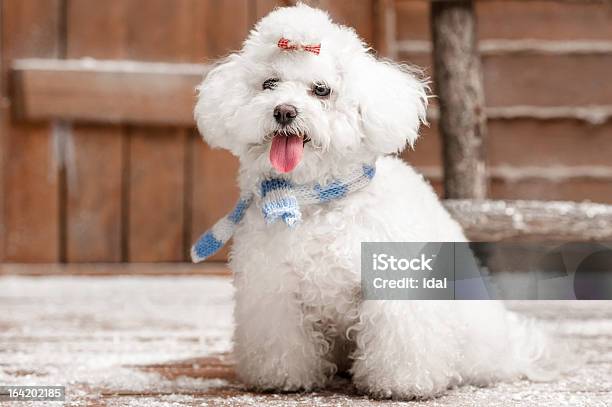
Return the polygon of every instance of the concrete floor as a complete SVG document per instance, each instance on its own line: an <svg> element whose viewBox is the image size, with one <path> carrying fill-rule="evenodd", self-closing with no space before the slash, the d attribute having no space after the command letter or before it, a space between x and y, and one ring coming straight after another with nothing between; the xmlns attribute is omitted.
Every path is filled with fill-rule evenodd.
<svg viewBox="0 0 612 407"><path fill-rule="evenodd" d="M228 277L162 276L136 277L34 277L0 276L0 385L20 384L24 385L43 384L66 385L67 405L129 406L364 406L369 405L452 406L612 406L612 302L517 302L509 304L512 308L539 318L565 339L584 357L585 363L571 375L552 383L534 383L523 381L502 384L489 388L464 387L450 391L446 396L423 402L373 401L356 393L347 379L338 379L324 392L301 394L256 394L245 391L235 377L231 358L232 304L232 288Z"/></svg>

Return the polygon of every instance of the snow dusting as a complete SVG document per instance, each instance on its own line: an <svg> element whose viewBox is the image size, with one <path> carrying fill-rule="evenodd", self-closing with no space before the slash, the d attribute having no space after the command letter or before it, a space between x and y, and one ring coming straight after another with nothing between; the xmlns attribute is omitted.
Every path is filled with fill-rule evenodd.
<svg viewBox="0 0 612 407"><path fill-rule="evenodd" d="M556 331L560 339L569 341L576 353L584 362L569 375L550 383L517 382L500 384L491 388L463 387L452 390L445 397L419 402L377 401L358 394L347 378L336 378L328 389L313 393L258 394L247 391L235 379L231 360L232 308L233 289L229 278L184 276L166 277L26 277L2 276L0 282L0 385L66 385L67 405L132 406L355 406L385 405L396 406L599 406L612 406L612 301L568 301L510 302L511 308L542 319L544 324ZM24 406L40 406L42 403L19 403ZM63 405L49 402L44 405Z"/></svg>

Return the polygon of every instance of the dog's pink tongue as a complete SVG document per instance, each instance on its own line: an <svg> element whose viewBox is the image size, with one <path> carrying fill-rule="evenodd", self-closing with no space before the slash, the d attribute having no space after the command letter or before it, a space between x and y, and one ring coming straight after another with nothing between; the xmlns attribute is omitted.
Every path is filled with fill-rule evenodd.
<svg viewBox="0 0 612 407"><path fill-rule="evenodd" d="M272 141L269 158L272 165L279 173L286 173L292 171L297 166L301 159L303 151L303 142L302 138L296 135L286 136L278 134L274 136Z"/></svg>

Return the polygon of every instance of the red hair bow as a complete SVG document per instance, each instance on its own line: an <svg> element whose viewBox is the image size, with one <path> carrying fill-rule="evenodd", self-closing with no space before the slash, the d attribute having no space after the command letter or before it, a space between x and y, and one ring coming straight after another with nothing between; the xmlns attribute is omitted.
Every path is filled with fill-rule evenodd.
<svg viewBox="0 0 612 407"><path fill-rule="evenodd" d="M302 44L291 41L285 38L281 38L278 42L278 47L284 50L289 51L300 50L310 52L316 54L314 55L319 55L321 46L321 44Z"/></svg>

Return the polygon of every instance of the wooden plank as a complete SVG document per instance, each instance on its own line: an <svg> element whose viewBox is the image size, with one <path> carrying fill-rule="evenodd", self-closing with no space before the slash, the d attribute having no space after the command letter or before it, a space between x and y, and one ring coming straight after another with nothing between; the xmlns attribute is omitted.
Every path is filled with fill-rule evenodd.
<svg viewBox="0 0 612 407"><path fill-rule="evenodd" d="M36 121L60 118L73 121L84 121L104 123L118 123L127 122L153 124L193 125L194 86L200 81L205 70L204 65L186 64L146 63L133 62L78 60L34 60L19 60L13 64L15 97L17 103L16 114L20 120Z"/></svg>
<svg viewBox="0 0 612 407"><path fill-rule="evenodd" d="M374 28L374 12L375 8L373 0L364 0L357 2L350 0L319 0L317 1L311 1L312 5L328 11L333 20L337 23L349 26L355 29L361 38L367 43L373 45L375 37Z"/></svg>
<svg viewBox="0 0 612 407"><path fill-rule="evenodd" d="M236 177L238 165L237 159L225 151L210 149L200 138L192 138L192 168L191 223L191 242L195 241L199 235L214 224L217 220L228 212L234 205L239 193L236 182ZM234 2L220 2L208 1L198 3L199 7L197 14L202 21L218 21L218 24L211 24L201 30L197 37L198 47L203 53L203 57L214 58L239 48L242 42L246 37L249 27L249 16L247 12L247 2L242 0ZM228 244L225 249L210 260L226 260Z"/></svg>
<svg viewBox="0 0 612 407"><path fill-rule="evenodd" d="M602 171L594 168L559 167L555 168L543 167L513 168L505 167L491 167L488 169L490 184L490 199L499 200L531 200L585 202L596 202L602 204L612 204L612 173L608 167ZM444 198L441 172L440 168L429 168L418 168L417 171L423 174L439 196Z"/></svg>
<svg viewBox="0 0 612 407"><path fill-rule="evenodd" d="M194 60L193 55L198 52L193 37L198 24L207 25L217 23L212 20L204 20L198 21L194 12L197 5L202 0L129 0L127 7L126 21L125 21L128 39L127 55L133 59L147 61L188 62Z"/></svg>
<svg viewBox="0 0 612 407"><path fill-rule="evenodd" d="M379 0L368 0L356 2L351 0L307 0L302 3L327 11L334 22L352 27L356 30L360 37L364 39L368 44L373 45L376 36L374 20L376 8L375 2ZM289 4L299 3L296 0L290 0Z"/></svg>
<svg viewBox="0 0 612 407"><path fill-rule="evenodd" d="M510 54L490 55L483 59L483 68L487 102L491 106L508 106L520 104L528 104L534 106L580 106L612 104L612 83L608 80L612 63L612 52L607 53L567 54ZM581 77L590 79L585 81L573 80Z"/></svg>
<svg viewBox="0 0 612 407"><path fill-rule="evenodd" d="M480 39L519 39L526 38L544 40L568 41L583 40L609 40L612 36L612 8L608 0L596 1L504 0L476 1L476 12L479 23L478 33ZM398 18L397 33L399 40L416 40L425 41L430 40L429 17L429 0L395 0Z"/></svg>
<svg viewBox="0 0 612 407"><path fill-rule="evenodd" d="M518 167L530 166L553 167L564 166L568 167L587 166L612 168L612 121L597 125L582 121L566 119L558 120L542 120L525 118L512 120L490 120L488 127L489 132L487 148L488 162L492 165L502 165Z"/></svg>
<svg viewBox="0 0 612 407"><path fill-rule="evenodd" d="M72 129L72 153L69 157L72 163L67 168L67 249L66 257L68 262L120 261L122 257L121 235L122 229L121 205L122 201L122 174L123 132L120 126L101 126L81 124ZM116 0L102 3L83 0L69 0L67 4L67 57L120 58L123 54L124 40L122 20L123 4ZM90 100L94 106L92 110L98 110L100 105L95 97ZM52 96L54 103L44 103L44 105L57 106L59 101ZM97 77L92 79L86 86L91 87L91 83L99 83ZM78 100L70 100L75 105Z"/></svg>
<svg viewBox="0 0 612 407"><path fill-rule="evenodd" d="M474 12L474 5L472 1L439 1L431 4L434 69L435 84L440 106L440 130L443 141L445 198L471 198L484 199L487 193L487 184L485 160L486 116L484 112L484 97L480 59L476 43L476 22Z"/></svg>
<svg viewBox="0 0 612 407"><path fill-rule="evenodd" d="M184 167L188 130L169 128L156 128L138 127L130 131L129 210L129 249L128 260L137 262L158 261L180 261L185 259L184 226L184 203L185 177Z"/></svg>
<svg viewBox="0 0 612 407"><path fill-rule="evenodd" d="M192 39L192 43L195 48L194 58L198 61L215 59L226 55L232 51L240 49L242 43L246 38L252 19L249 4L250 0L217 1L213 0L202 0L195 3L194 15L201 24L197 25L195 35Z"/></svg>
<svg viewBox="0 0 612 407"><path fill-rule="evenodd" d="M599 204L552 201L553 202L533 201L500 201L448 200L443 202L454 218L461 224L470 240L477 241L493 241L513 239L518 240L585 241L598 240L603 241L612 239L612 206Z"/></svg>
<svg viewBox="0 0 612 407"><path fill-rule="evenodd" d="M481 44L481 48L486 104L491 107L508 107L520 105L532 106L538 108L571 108L591 106L603 107L609 112L612 101L612 83L607 80L609 68L612 63L612 42L591 48L568 42L564 44L559 42L546 44L527 41L516 43L490 42ZM431 72L431 60L429 48L419 46L410 51L400 51L398 58L425 68L427 72ZM592 80L582 82L569 80L569 78L586 77ZM532 69L524 69L527 65Z"/></svg>
<svg viewBox="0 0 612 407"><path fill-rule="evenodd" d="M6 229L4 219L4 197L6 193L4 186L4 175L6 144L6 136L8 132L8 123L9 105L8 98L4 96L9 83L5 83L3 49L2 32L1 27L3 23L3 0L0 0L0 265L4 260Z"/></svg>
<svg viewBox="0 0 612 407"><path fill-rule="evenodd" d="M174 124L182 126L193 126L192 110L194 98L193 88L200 81L206 65L188 64L160 64L100 61L95 65L88 61L26 60L16 62L15 89L21 119L30 120L60 119L102 122L128 122L150 124ZM498 54L484 53L483 58L486 102L497 109L486 113L499 117L504 114L504 107L510 113L524 104L523 113L547 114L542 118L572 116L604 120L610 116L612 101L612 87L605 81L612 54L578 55L523 53ZM400 53L400 58L430 69L431 63L428 52ZM583 74L596 79L587 83L568 83L567 78ZM525 70L523 66L533 66L539 69ZM542 71L552 72L542 77ZM499 80L512 77L511 81Z"/></svg>
<svg viewBox="0 0 612 407"><path fill-rule="evenodd" d="M6 237L5 260L12 261L52 262L59 260L59 229L58 174L52 144L50 126L20 125L9 127L5 168L5 190L10 192L5 195L5 219Z"/></svg>
<svg viewBox="0 0 612 407"><path fill-rule="evenodd" d="M407 40L416 41L429 41L431 37L430 20L430 4L429 0L412 0L408 1L402 0L393 0L395 5L396 19L397 19L395 32L397 40L402 41Z"/></svg>
<svg viewBox="0 0 612 407"><path fill-rule="evenodd" d="M68 189L67 204L67 262L121 261L121 223L122 142L121 128L91 125L76 125L72 130L71 140L73 153L69 155L71 162L67 167L67 185Z"/></svg>
<svg viewBox="0 0 612 407"><path fill-rule="evenodd" d="M0 263L4 260L5 254L5 250L6 228L4 214L4 196L6 196L5 183L5 165L6 143L6 136L8 133L8 128L7 121L9 116L8 107L8 103L1 94L0 96Z"/></svg>
<svg viewBox="0 0 612 407"><path fill-rule="evenodd" d="M85 61L46 61L28 60L17 62L14 86L17 109L21 119L30 120L41 120L59 118L70 120L158 123L171 123L179 125L192 125L193 88L206 69L199 65L149 64L100 62L96 65ZM598 104L609 109L610 99L605 80L610 54L592 55L587 54L573 55L551 54L484 54L485 91L488 105L498 107L508 107L527 104L543 107L555 107ZM424 66L431 65L427 52L400 53L400 58ZM567 85L567 78L582 74L601 79L582 84ZM523 70L524 65L537 66L539 70ZM539 75L540 70L554 73L545 77ZM524 89L531 89L530 97L526 96ZM513 81L499 81L509 76Z"/></svg>
<svg viewBox="0 0 612 407"><path fill-rule="evenodd" d="M479 31L481 38L524 38L571 41L584 39L591 40L609 40L612 36L612 7L609 1L560 1L538 0L527 1L517 0L490 0L477 2L477 13L479 20Z"/></svg>
<svg viewBox="0 0 612 407"><path fill-rule="evenodd" d="M286 1L278 0L254 0L249 3L251 7L250 14L250 29L260 19L266 15L270 12L275 8L285 6L288 4Z"/></svg>
<svg viewBox="0 0 612 407"><path fill-rule="evenodd" d="M30 57L51 58L57 58L60 51L60 44L58 33L60 18L59 0L50 0L41 5L35 0L14 1L10 0L5 0L2 4L2 91L4 95L8 95L8 78L11 61L18 58Z"/></svg>
<svg viewBox="0 0 612 407"><path fill-rule="evenodd" d="M4 174L4 193L0 199L3 199L5 261L38 261L42 262L57 261L59 257L59 200L58 163L54 154L50 125L26 125L11 121L8 125L3 144L5 151ZM52 0L41 2L36 0L2 1L1 39L2 43L2 80L4 93L7 89L7 68L13 59L28 57L58 57L61 48L60 35L61 9L59 0Z"/></svg>
<svg viewBox="0 0 612 407"><path fill-rule="evenodd" d="M185 159L188 140L187 130L166 126L156 129L137 127L130 131L129 185L128 216L129 221L128 256L129 261L183 261L188 255L185 231L187 215L185 211L186 183ZM199 51L194 43L199 22L195 12L200 1L188 0L169 1L161 0L132 0L129 5L126 23L128 28L128 57L137 60L161 60L171 62L186 62L198 60ZM179 98L185 100L184 110L189 116L188 125L193 127L194 87L201 78L201 69L196 82L190 82L190 88L176 90L176 94L166 95L172 103ZM205 26L212 24L212 20L203 20Z"/></svg>
<svg viewBox="0 0 612 407"><path fill-rule="evenodd" d="M39 276L65 275L70 276L76 275L83 276L116 276L125 275L132 276L136 275L159 276L169 275L178 276L183 275L230 276L231 272L225 263L220 263L210 262L205 264L195 265L187 263L76 263L59 264L61 263L47 264L7 263L0 263L0 275Z"/></svg>
<svg viewBox="0 0 612 407"><path fill-rule="evenodd" d="M67 50L68 54L77 57L104 58L120 59L126 57L127 35L127 27L124 21L127 5L125 0L107 0L103 2L88 0L67 0L67 35L68 39Z"/></svg>
<svg viewBox="0 0 612 407"><path fill-rule="evenodd" d="M397 20L396 5L394 0L374 0L373 23L373 38L372 45L376 51L378 56L386 58L396 58L397 28Z"/></svg>
<svg viewBox="0 0 612 407"><path fill-rule="evenodd" d="M597 240L603 241L612 239L612 205L555 201L545 201L445 200L444 205L465 230L469 238L474 241L525 240L568 241L576 242ZM194 266L182 264L126 264L118 265L90 264L55 266L38 266L14 264L4 264L0 266L0 274L13 274L36 275L49 273L54 274L81 274L94 275L127 274L189 274L193 273L228 274L227 268L219 263L210 262L204 265Z"/></svg>
<svg viewBox="0 0 612 407"><path fill-rule="evenodd" d="M520 117L509 119L488 117L487 148L487 164L491 169L497 166L516 167L565 167L569 169L577 167L609 168L612 172L612 120L596 125L583 121L571 119L556 119L544 120L536 118ZM429 126L423 128L414 149L406 149L401 156L416 167L441 167L442 149L437 120L431 120Z"/></svg>
<svg viewBox="0 0 612 407"><path fill-rule="evenodd" d="M612 179L609 175L609 168L607 177L593 176L589 174L580 173L582 169L578 168L566 168L564 172L570 176L565 177L556 175L547 177L548 168L544 167L537 173L538 168L526 170L532 172L515 179L506 177L504 173L510 172L513 176L515 171L520 173L522 169L498 172L496 168L492 168L490 191L490 199L549 200L557 200L579 202L594 202L606 204L612 204Z"/></svg>
<svg viewBox="0 0 612 407"><path fill-rule="evenodd" d="M198 138L194 140L193 181L193 193L192 232L191 241L195 242L198 237L218 220L232 209L238 199L239 191L236 181L236 177L238 169L238 160L225 150L213 150ZM222 261L226 259L231 244L227 244L222 250L209 259L213 261Z"/></svg>

